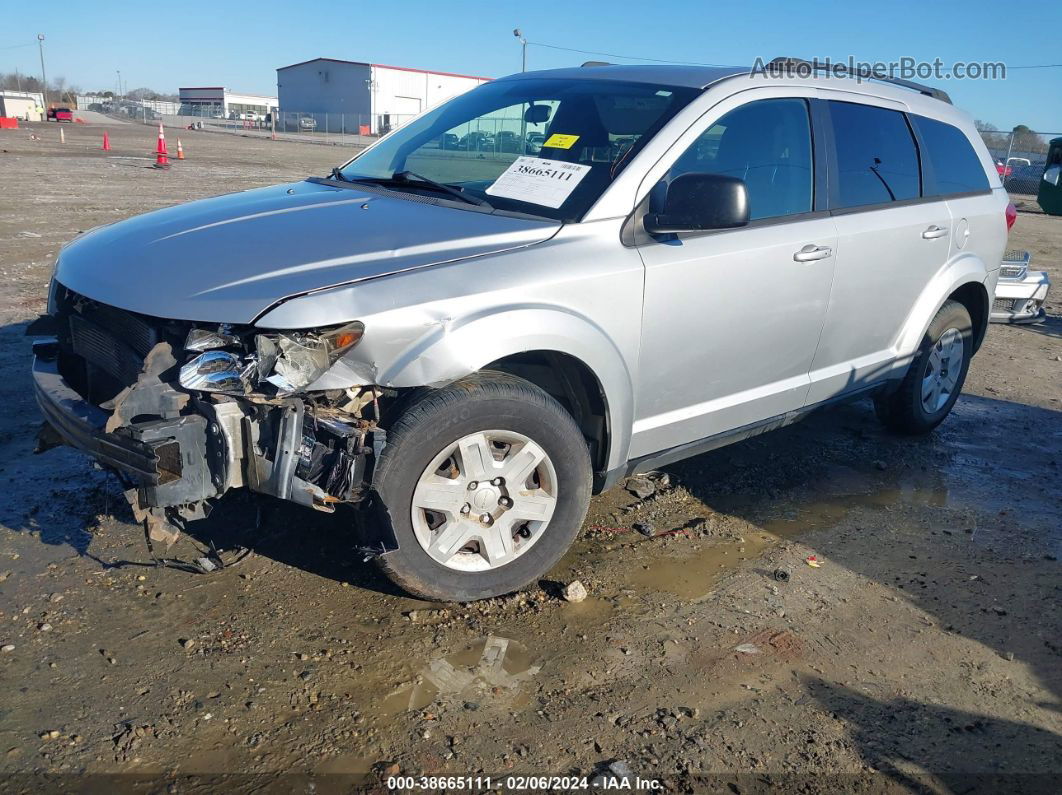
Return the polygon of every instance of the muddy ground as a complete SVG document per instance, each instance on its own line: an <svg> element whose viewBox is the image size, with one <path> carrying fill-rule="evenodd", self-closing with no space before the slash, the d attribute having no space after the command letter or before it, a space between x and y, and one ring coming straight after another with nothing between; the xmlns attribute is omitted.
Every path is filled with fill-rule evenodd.
<svg viewBox="0 0 1062 795"><path fill-rule="evenodd" d="M38 417L30 393L25 323L43 310L46 283L58 248L80 230L176 202L325 172L350 150L182 132L187 159L163 174L150 168L151 128L113 124L112 152L101 152L99 125L71 125L61 146L55 124L0 132L0 334L0 689L0 773L9 789L131 788L180 791L225 787L342 791L389 774L495 776L592 774L616 759L673 790L709 789L895 789L1056 791L1062 767L1062 474L1062 219L1021 213L1010 240L1051 270L1056 284L1047 322L1033 327L992 327L953 415L928 439L898 439L881 432L866 401L821 413L801 424L667 468L645 500L619 488L595 499L580 541L540 586L516 596L464 606L430 605L401 595L351 550L348 521L263 502L260 528L243 498L226 500L196 534L253 550L240 565L205 577L142 565L148 556L116 481L68 449L32 456ZM559 599L558 586L577 578L591 594L579 605ZM178 544L176 554L194 557L193 539ZM651 524L655 538L631 530L638 521Z"/></svg>

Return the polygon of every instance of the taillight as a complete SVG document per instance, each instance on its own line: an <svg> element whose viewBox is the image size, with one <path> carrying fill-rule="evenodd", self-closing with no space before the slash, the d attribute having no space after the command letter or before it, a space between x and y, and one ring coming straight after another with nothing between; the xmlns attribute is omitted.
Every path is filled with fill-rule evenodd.
<svg viewBox="0 0 1062 795"><path fill-rule="evenodd" d="M1016 221L1017 215L1016 208L1013 203L1008 203L1005 213L1007 228L1008 232L1010 231Z"/></svg>

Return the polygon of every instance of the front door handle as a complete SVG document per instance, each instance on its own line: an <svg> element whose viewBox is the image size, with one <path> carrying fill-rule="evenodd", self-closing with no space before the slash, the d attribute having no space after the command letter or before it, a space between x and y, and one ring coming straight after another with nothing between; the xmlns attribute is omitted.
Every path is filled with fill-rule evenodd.
<svg viewBox="0 0 1062 795"><path fill-rule="evenodd" d="M948 229L936 225L932 225L922 232L922 238L927 239L935 239L944 237L948 235Z"/></svg>
<svg viewBox="0 0 1062 795"><path fill-rule="evenodd" d="M832 255L832 248L828 246L818 246L814 244L808 244L794 254L793 259L797 262L806 262L828 258Z"/></svg>

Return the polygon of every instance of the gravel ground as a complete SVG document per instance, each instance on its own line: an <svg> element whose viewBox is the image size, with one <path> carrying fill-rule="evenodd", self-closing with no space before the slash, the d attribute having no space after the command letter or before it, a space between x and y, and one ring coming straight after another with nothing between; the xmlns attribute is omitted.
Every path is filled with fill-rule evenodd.
<svg viewBox="0 0 1062 795"><path fill-rule="evenodd" d="M39 419L30 394L25 323L42 311L45 286L59 246L80 230L176 202L324 173L350 155L348 150L192 132L180 134L188 158L163 174L150 168L153 130L135 125L111 125L112 152L100 152L100 125L69 125L61 146L55 124L0 132L0 269L7 285L0 300L0 463L0 687L0 771L7 789L40 792L89 787L151 791L278 790L344 791L401 775L492 775L494 787L508 775L595 775L608 767L661 781L670 791L838 790L1055 791L1062 768L1062 511L1059 464L1062 441L1062 219L1022 213L1010 245L1029 249L1056 281L1047 321L1034 327L991 327L953 416L925 440L896 439L882 432L865 401L822 412L801 424L667 468L653 477L597 497L577 545L539 586L519 595L463 606L427 604L402 596L352 552L346 521L270 501L256 529L248 497L229 498L175 550L185 557L208 538L249 545L253 553L236 567L205 577L141 565L148 555L116 482L68 449L32 456ZM578 578L590 594L578 604L563 600L560 589Z"/></svg>

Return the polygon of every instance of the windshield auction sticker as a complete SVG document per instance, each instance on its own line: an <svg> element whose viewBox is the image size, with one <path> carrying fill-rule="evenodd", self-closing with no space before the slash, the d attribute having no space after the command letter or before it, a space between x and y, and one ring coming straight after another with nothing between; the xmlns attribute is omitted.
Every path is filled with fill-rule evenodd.
<svg viewBox="0 0 1062 795"><path fill-rule="evenodd" d="M487 194L536 204L556 209L562 205L590 170L591 166L533 157L521 156L516 159L486 191Z"/></svg>
<svg viewBox="0 0 1062 795"><path fill-rule="evenodd" d="M574 144L578 141L579 136L577 135L554 133L542 144L542 148L550 148L571 149Z"/></svg>

